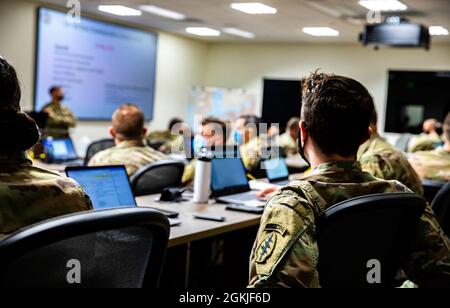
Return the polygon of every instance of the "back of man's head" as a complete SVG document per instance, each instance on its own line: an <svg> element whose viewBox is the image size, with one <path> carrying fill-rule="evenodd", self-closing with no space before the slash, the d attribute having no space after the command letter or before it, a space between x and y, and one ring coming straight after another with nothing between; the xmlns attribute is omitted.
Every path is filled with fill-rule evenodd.
<svg viewBox="0 0 450 308"><path fill-rule="evenodd" d="M450 111L447 115L447 116L444 121L443 128L444 138L445 138L447 143L450 143Z"/></svg>
<svg viewBox="0 0 450 308"><path fill-rule="evenodd" d="M344 157L350 157L356 155L358 148L369 136L369 128L373 113L374 107L374 103L372 98L368 91L362 84L357 81L347 77L315 73L302 80L302 119L305 123L308 131L315 143L325 155L330 155L337 154Z"/></svg>
<svg viewBox="0 0 450 308"><path fill-rule="evenodd" d="M429 134L434 132L436 131L436 127L438 123L439 122L435 119L431 118L424 121L423 126L423 130L424 132Z"/></svg>
<svg viewBox="0 0 450 308"><path fill-rule="evenodd" d="M142 139L144 134L145 116L143 112L136 105L130 104L125 104L118 108L113 115L112 120L113 128L116 134L116 138L120 140L137 140Z"/></svg>
<svg viewBox="0 0 450 308"><path fill-rule="evenodd" d="M21 91L19 81L15 69L4 59L0 56L0 111L12 111L16 112L20 111L20 107Z"/></svg>

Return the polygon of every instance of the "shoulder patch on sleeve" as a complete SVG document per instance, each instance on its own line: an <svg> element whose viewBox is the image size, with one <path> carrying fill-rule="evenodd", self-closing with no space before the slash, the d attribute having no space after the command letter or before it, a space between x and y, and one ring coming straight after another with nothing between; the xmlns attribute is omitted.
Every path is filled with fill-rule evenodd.
<svg viewBox="0 0 450 308"><path fill-rule="evenodd" d="M261 221L261 225L256 244L253 259L256 269L257 274L266 277L270 276L297 239L304 233L314 218L309 216L314 215L307 205L302 204L302 200L284 192L276 196L269 202Z"/></svg>

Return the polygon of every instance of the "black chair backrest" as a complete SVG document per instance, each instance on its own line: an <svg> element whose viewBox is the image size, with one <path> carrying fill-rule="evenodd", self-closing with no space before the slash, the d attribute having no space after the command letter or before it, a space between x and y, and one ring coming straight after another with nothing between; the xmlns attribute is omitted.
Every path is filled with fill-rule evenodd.
<svg viewBox="0 0 450 308"><path fill-rule="evenodd" d="M104 139L91 143L88 148L85 157L84 164L87 165L92 157L99 152L113 147L115 146L115 143L113 139Z"/></svg>
<svg viewBox="0 0 450 308"><path fill-rule="evenodd" d="M143 167L136 172L131 178L131 185L135 196L141 196L161 193L166 188L177 187L181 186L185 165L183 162L174 160L166 160L153 163Z"/></svg>
<svg viewBox="0 0 450 308"><path fill-rule="evenodd" d="M428 180L422 180L422 183L424 191L424 196L426 200L430 203L432 203L439 191L443 188L446 183L447 182Z"/></svg>
<svg viewBox="0 0 450 308"><path fill-rule="evenodd" d="M22 230L0 241L0 288L4 287L33 288L37 287L60 288L72 287L79 288L154 288L158 286L167 247L170 229L169 220L163 215L150 209L131 208L100 211L93 211L64 216L43 222Z"/></svg>
<svg viewBox="0 0 450 308"><path fill-rule="evenodd" d="M440 223L442 228L447 236L450 237L450 182L446 183L438 193L433 201L432 206L433 210L435 213Z"/></svg>
<svg viewBox="0 0 450 308"><path fill-rule="evenodd" d="M408 147L411 137L412 137L411 134L405 133L406 134L402 134L402 135L396 143L396 147L402 151L405 152L407 152Z"/></svg>
<svg viewBox="0 0 450 308"><path fill-rule="evenodd" d="M369 288L394 287L395 276L407 255L408 246L419 220L426 206L426 201L415 194L402 193L371 195L348 200L331 207L320 215L317 222L317 238L319 253L318 271L321 286L327 288ZM381 284L371 284L366 277L372 268L368 268L369 260L378 260L381 264Z"/></svg>

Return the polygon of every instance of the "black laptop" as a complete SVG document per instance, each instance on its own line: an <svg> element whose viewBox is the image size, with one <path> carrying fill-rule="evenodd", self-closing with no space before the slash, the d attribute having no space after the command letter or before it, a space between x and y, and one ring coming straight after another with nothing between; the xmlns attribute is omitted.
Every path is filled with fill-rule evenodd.
<svg viewBox="0 0 450 308"><path fill-rule="evenodd" d="M84 161L78 157L73 142L71 138L48 138L43 141L43 145L47 156L46 161L50 163L58 163L62 164L80 166L84 164Z"/></svg>
<svg viewBox="0 0 450 308"><path fill-rule="evenodd" d="M243 164L242 159L238 157L232 158L214 158L212 161L212 172L211 183L212 197L216 199L218 202L228 204L239 204L258 207L265 205L265 201L258 199L255 192L250 189L249 182L247 178L245 168Z"/></svg>
<svg viewBox="0 0 450 308"><path fill-rule="evenodd" d="M285 159L281 158L273 158L275 159L266 160L262 162L262 167L266 172L269 182L278 185L282 186L286 186L289 182L289 171Z"/></svg>

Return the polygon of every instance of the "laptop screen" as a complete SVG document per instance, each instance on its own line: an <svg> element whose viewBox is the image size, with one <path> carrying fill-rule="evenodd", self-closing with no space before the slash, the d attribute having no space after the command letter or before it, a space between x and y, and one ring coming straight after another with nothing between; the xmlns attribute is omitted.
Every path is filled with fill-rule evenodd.
<svg viewBox="0 0 450 308"><path fill-rule="evenodd" d="M95 210L134 207L137 205L130 185L129 180L125 167L121 166L107 166L105 167L81 167L67 168L66 170L67 176L77 181L84 189L90 197Z"/></svg>
<svg viewBox="0 0 450 308"><path fill-rule="evenodd" d="M266 171L268 179L271 181L288 179L289 177L289 173L288 168L284 159L273 159L271 160L267 160L263 162L263 167Z"/></svg>
<svg viewBox="0 0 450 308"><path fill-rule="evenodd" d="M65 138L63 139L48 139L43 142L46 152L50 155L53 160L58 161L62 161L73 160L77 159L77 155L72 141L70 138Z"/></svg>
<svg viewBox="0 0 450 308"><path fill-rule="evenodd" d="M222 159L212 159L212 178L211 187L213 192L217 192L227 190L232 188L241 187L248 187L248 180L246 176L246 172L241 159L239 158L226 158Z"/></svg>

